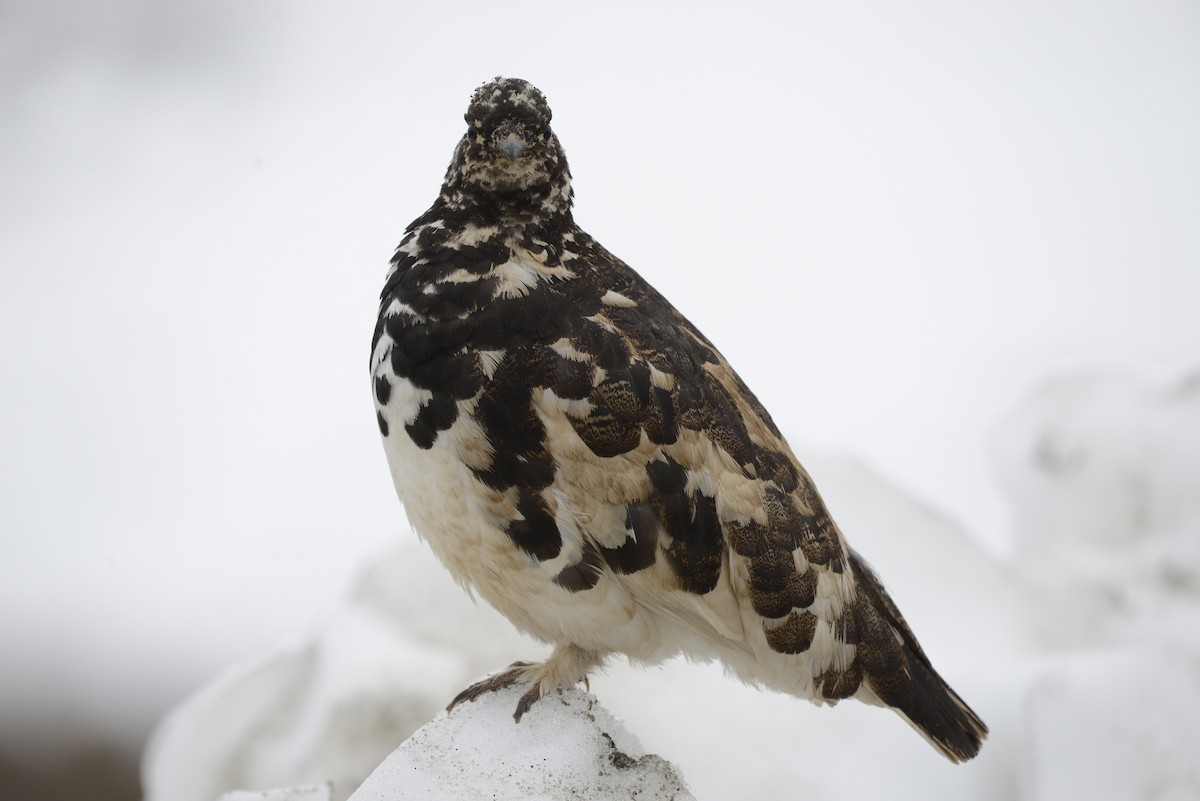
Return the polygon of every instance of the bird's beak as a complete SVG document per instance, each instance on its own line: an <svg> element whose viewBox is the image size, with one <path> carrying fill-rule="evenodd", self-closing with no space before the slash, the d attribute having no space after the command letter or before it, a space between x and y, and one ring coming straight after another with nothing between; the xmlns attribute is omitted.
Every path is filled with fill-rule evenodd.
<svg viewBox="0 0 1200 801"><path fill-rule="evenodd" d="M527 149L527 144L516 132L510 132L497 146L498 150L507 158L511 160L517 159Z"/></svg>

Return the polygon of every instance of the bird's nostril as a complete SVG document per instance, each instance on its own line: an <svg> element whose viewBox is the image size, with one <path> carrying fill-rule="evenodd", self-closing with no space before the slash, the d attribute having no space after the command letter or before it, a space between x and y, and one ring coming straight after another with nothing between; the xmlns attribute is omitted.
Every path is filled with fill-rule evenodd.
<svg viewBox="0 0 1200 801"><path fill-rule="evenodd" d="M500 151L507 159L515 159L519 157L527 147L526 142L515 133L509 133L507 137L497 146Z"/></svg>

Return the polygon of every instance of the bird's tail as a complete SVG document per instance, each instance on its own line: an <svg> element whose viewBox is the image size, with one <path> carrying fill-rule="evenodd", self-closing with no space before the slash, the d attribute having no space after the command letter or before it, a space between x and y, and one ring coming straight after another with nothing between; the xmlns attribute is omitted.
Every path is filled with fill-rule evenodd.
<svg viewBox="0 0 1200 801"><path fill-rule="evenodd" d="M878 699L895 710L947 758L956 764L975 757L988 733L987 726L935 671L903 617L872 570L858 554L850 551L850 562L857 584L855 611L859 632L859 641L856 652L867 685Z"/></svg>

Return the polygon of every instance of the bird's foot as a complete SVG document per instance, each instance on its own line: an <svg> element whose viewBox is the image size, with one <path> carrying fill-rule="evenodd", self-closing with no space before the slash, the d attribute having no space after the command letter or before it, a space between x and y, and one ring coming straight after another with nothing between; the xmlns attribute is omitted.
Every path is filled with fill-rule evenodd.
<svg viewBox="0 0 1200 801"><path fill-rule="evenodd" d="M596 654L571 645L556 647L549 659L541 663L515 662L507 668L470 686L458 694L447 707L448 712L464 701L474 701L485 694L508 688L516 684L528 684L529 688L520 698L513 716L518 724L526 712L545 694L557 688L573 686L581 681L590 688L585 671L600 664L602 659Z"/></svg>
<svg viewBox="0 0 1200 801"><path fill-rule="evenodd" d="M485 694L508 688L515 684L527 682L531 679L531 675L541 664L517 661L505 669L471 685L458 694L447 707L447 712L452 711L456 706L465 701L473 702ZM536 682L531 690L523 696L518 706L518 711L515 717L519 723L520 716L540 697L540 692L526 703L526 697L539 689Z"/></svg>

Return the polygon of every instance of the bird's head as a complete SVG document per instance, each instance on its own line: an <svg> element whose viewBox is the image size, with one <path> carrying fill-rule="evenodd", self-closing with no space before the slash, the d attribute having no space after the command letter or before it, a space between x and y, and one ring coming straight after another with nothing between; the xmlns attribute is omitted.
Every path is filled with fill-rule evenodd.
<svg viewBox="0 0 1200 801"><path fill-rule="evenodd" d="M446 178L443 194L450 206L498 217L498 221L527 222L569 213L572 195L568 165L561 146L550 127L551 111L543 94L529 82L512 78L498 78L477 89L465 115L467 129L456 150Z"/></svg>

